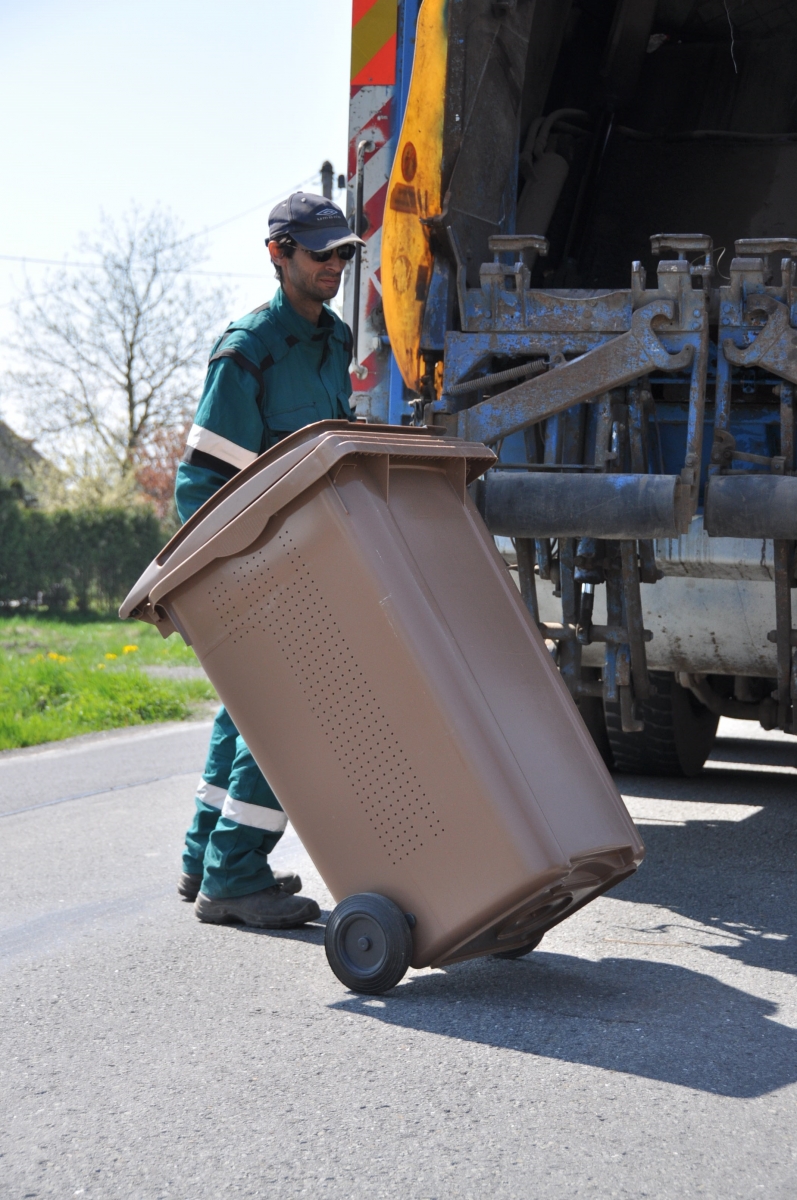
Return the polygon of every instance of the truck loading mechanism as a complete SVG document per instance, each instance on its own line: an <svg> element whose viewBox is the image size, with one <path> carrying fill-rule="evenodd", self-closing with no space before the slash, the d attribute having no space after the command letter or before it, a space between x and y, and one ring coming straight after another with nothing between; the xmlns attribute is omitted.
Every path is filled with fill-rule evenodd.
<svg viewBox="0 0 797 1200"><path fill-rule="evenodd" d="M689 708L707 749L719 715L747 718L797 733L797 637L792 616L797 520L793 396L797 381L797 243L793 199L797 182L797 127L789 81L797 64L797 3L694 3L682 0L424 0L417 27L416 58L424 53L425 23L440 44L441 20L447 22L444 85L414 72L387 193L382 280L387 332L419 421L494 447L500 462L473 489L473 497L493 534L513 540L512 557L527 606L554 650L563 676L586 716L602 708L617 761L664 704ZM426 111L436 115L423 154L415 153ZM423 256L411 250L423 233Z"/></svg>
<svg viewBox="0 0 797 1200"><path fill-rule="evenodd" d="M698 699L717 714L756 717L768 725L793 730L794 676L790 602L797 523L797 480L794 476L793 386L797 381L797 332L791 324L797 240L777 239L751 246L739 241L727 286L710 288L712 242L698 235L652 237L654 251L679 255L660 261L657 289L648 289L642 264L634 262L630 289L603 293L533 289L522 257L507 267L498 260L505 246L520 254L527 248L544 257L549 249L542 239L492 236L493 262L483 267L480 289L467 289L458 267L463 331L447 333L442 395L426 406L427 418L455 426L458 435L492 444L547 422L541 456L526 438L527 462L488 473L474 496L492 532L516 539L518 559L529 556L545 579L551 538L558 541L563 610L562 624L543 623L545 635L558 643L562 672L576 697L598 694L596 682L581 678L582 646L606 641L600 694L605 703L619 703L624 732L640 730L632 702L649 699L647 652L639 583L658 579L651 540L685 535L698 508L709 360L713 365L714 437L705 496L705 525L708 536L775 540L776 629L767 632L777 648L777 695L748 704L713 693L711 684L694 673L680 672ZM731 368L752 363L779 380L780 454L767 457L738 451L730 431ZM679 475L651 472L651 428L655 438L655 405L648 380L664 373L688 388L685 453ZM545 357L548 369L491 397L479 399L479 390L449 392L477 373L488 356L509 357L521 347L526 356ZM569 418L571 444L584 446L588 422L594 426L591 461L571 462L550 442L566 435ZM614 610L613 630L589 624L595 583L607 583L607 611ZM766 286L762 253L783 252L781 286ZM533 563L518 572L530 607L540 620ZM600 541L617 543L602 559L587 543ZM719 346L710 337L712 319L723 331ZM696 270L685 257L696 251L705 256ZM583 469L545 471L545 465ZM751 473L748 463L768 473Z"/></svg>

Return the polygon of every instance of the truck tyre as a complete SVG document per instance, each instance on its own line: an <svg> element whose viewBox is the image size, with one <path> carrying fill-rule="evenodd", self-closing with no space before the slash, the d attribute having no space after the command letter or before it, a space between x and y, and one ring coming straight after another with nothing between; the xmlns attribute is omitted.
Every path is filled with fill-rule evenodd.
<svg viewBox="0 0 797 1200"><path fill-rule="evenodd" d="M400 982L410 964L413 947L411 929L414 919L404 914L393 901L377 893L363 893L346 897L333 911L325 928L325 950L331 970L345 986L356 992L378 995L384 993Z"/></svg>
<svg viewBox="0 0 797 1200"><path fill-rule="evenodd" d="M611 746L609 740L603 702L601 697L581 697L576 702L580 714L602 758L609 770L614 770L614 763ZM582 678L586 681L591 683L600 681L600 670L592 668L582 668Z"/></svg>
<svg viewBox="0 0 797 1200"><path fill-rule="evenodd" d="M605 704L606 728L616 771L627 774L693 777L700 772L711 750L720 718L700 703L690 690L682 688L672 673L650 673L652 692L649 700L637 705L637 712L646 725L641 733L626 733L622 731L619 704Z"/></svg>

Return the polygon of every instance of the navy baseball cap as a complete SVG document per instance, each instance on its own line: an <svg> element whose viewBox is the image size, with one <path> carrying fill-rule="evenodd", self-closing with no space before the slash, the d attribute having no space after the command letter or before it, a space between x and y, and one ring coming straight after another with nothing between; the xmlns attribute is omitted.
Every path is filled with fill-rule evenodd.
<svg viewBox="0 0 797 1200"><path fill-rule="evenodd" d="M325 197L301 192L296 192L274 207L269 216L269 239L275 239L282 235L288 235L303 248L312 251L330 250L347 243L365 244L362 239L354 234L347 223L344 213L335 203Z"/></svg>

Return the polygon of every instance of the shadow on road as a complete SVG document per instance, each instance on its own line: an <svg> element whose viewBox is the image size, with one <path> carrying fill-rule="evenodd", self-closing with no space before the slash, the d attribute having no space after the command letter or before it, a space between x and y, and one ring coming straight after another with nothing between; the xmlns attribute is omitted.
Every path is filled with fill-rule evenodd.
<svg viewBox="0 0 797 1200"><path fill-rule="evenodd" d="M411 978L393 994L378 998L351 996L332 1005L334 1009L389 1024L471 1042L635 1075L730 1097L751 1098L771 1092L797 1081L797 1032L769 1020L778 1006L680 966L630 959L606 959L600 962L540 951L513 963L486 959L460 964L440 972Z"/></svg>
<svg viewBox="0 0 797 1200"><path fill-rule="evenodd" d="M482 959L412 978L388 997L376 999L351 996L333 1007L400 1027L644 1077L731 1097L745 1098L763 1095L797 1081L797 1032L775 1022L777 1005L683 966L633 958L608 958L597 962L540 950L515 963ZM666 915L659 926L642 917L638 938L663 935L766 970L797 975L797 877L794 860L797 807L796 776L756 768L795 765L795 746L779 743L738 744L722 739L713 756L718 763L739 763L739 767L710 767L697 779L617 778L626 796L716 805L712 819L703 819L706 809L678 805L678 821L641 823L648 856L640 871L609 894L613 899L660 907ZM739 810L722 811L724 804L750 806L761 810L739 821Z"/></svg>
<svg viewBox="0 0 797 1200"><path fill-rule="evenodd" d="M625 795L711 803L721 809L722 804L759 806L762 810L741 821L687 819L684 825L639 824L648 854L640 871L609 894L617 900L660 906L668 912L657 931L678 937L687 931L671 919L674 913L706 927L709 932L688 928L689 940L714 952L759 968L797 975L797 872L795 868L795 846L797 830L797 777L741 771L711 769L698 779L680 781L651 778L617 778Z"/></svg>
<svg viewBox="0 0 797 1200"><path fill-rule="evenodd" d="M227 927L238 932L264 937L296 940L323 946L325 933L324 927L329 916L329 911L322 910L321 915L317 922L294 929L277 930L260 928L239 924L230 923Z"/></svg>
<svg viewBox="0 0 797 1200"><path fill-rule="evenodd" d="M797 739L789 740L766 740L762 738L742 738L717 737L709 761L726 762L736 762L747 765L783 766L797 769Z"/></svg>
<svg viewBox="0 0 797 1200"><path fill-rule="evenodd" d="M511 962L481 959L414 976L386 997L345 996L331 1008L396 1027L419 1030L462 1041L586 1065L740 1099L761 1096L797 1082L797 1032L777 1022L778 1005L687 967L637 958L608 958L598 961L545 951L544 947L524 959ZM714 760L740 766L712 767L696 780L618 777L618 784L627 796L710 805L717 811L707 820L705 807L676 806L677 820L642 823L648 858L639 872L609 894L615 899L661 908L662 922L651 925L649 912L641 916L639 931L623 922L621 937L658 939L652 944L687 943L768 971L797 975L797 879L794 867L797 797L795 776L757 770L756 764L792 766L796 753L790 744L755 745L756 762L750 762L750 748L721 742ZM241 928L241 932L299 940L321 946L324 932L320 924L298 930L279 932ZM741 819L738 809L721 810L725 804L761 810Z"/></svg>

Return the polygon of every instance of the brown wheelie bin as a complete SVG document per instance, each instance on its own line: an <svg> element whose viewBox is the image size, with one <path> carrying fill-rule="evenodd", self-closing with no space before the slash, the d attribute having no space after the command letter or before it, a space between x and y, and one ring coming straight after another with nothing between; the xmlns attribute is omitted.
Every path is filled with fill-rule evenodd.
<svg viewBox="0 0 797 1200"><path fill-rule="evenodd" d="M399 981L408 966L442 965L485 954L517 955L534 946L546 930L633 872L645 854L642 842L526 608L465 488L495 461L491 450L428 430L323 421L287 438L236 476L196 513L145 571L119 613L155 623L165 637L177 630L196 653L338 904L326 926L329 965L347 986L365 992L382 992Z"/></svg>

